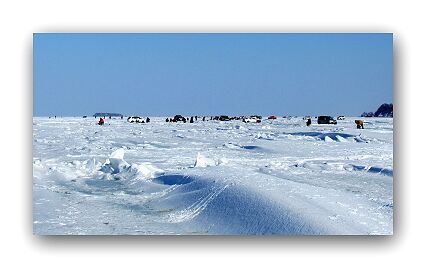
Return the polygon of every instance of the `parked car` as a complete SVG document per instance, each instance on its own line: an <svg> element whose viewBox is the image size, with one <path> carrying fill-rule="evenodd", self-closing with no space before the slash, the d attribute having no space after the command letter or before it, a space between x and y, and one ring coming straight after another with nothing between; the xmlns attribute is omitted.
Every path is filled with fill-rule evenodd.
<svg viewBox="0 0 426 268"><path fill-rule="evenodd" d="M345 120L345 116L339 116L338 115L337 120Z"/></svg>
<svg viewBox="0 0 426 268"><path fill-rule="evenodd" d="M273 120L277 119L277 117L273 115L272 115L268 117L268 119Z"/></svg>
<svg viewBox="0 0 426 268"><path fill-rule="evenodd" d="M260 123L261 121L261 119L257 116L252 116L248 117L244 117L242 121L245 123Z"/></svg>
<svg viewBox="0 0 426 268"><path fill-rule="evenodd" d="M333 117L329 116L318 116L317 123L320 124L337 124L337 122Z"/></svg>
<svg viewBox="0 0 426 268"><path fill-rule="evenodd" d="M230 121L231 120L228 116L224 115L222 115L217 119L220 121Z"/></svg>
<svg viewBox="0 0 426 268"><path fill-rule="evenodd" d="M181 115L175 115L173 119L173 122L177 122L181 121L186 122L187 119Z"/></svg>
<svg viewBox="0 0 426 268"><path fill-rule="evenodd" d="M127 120L130 123L144 123L144 121L141 117L135 116L130 116L132 117L128 117Z"/></svg>

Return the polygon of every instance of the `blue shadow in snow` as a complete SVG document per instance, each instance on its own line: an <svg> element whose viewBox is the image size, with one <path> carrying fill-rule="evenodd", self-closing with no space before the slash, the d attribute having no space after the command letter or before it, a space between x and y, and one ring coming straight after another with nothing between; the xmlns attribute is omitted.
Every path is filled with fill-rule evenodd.
<svg viewBox="0 0 426 268"><path fill-rule="evenodd" d="M286 134L297 136L303 136L316 137L322 140L324 140L326 136L334 140L337 140L337 136L339 136L345 138L356 137L356 135L349 134L345 133L337 133L333 132L329 133L315 132L296 132L292 133L283 133Z"/></svg>
<svg viewBox="0 0 426 268"><path fill-rule="evenodd" d="M261 147L253 145L249 145L245 146L241 146L241 148L249 150L253 150L262 149Z"/></svg>
<svg viewBox="0 0 426 268"><path fill-rule="evenodd" d="M187 184L195 180L191 177L190 176L178 175L163 175L153 179L153 182L162 184L167 185L180 185Z"/></svg>
<svg viewBox="0 0 426 268"><path fill-rule="evenodd" d="M386 176L390 176L393 177L393 171L394 170L385 168L377 167L372 167L368 168L368 169L364 166L353 165L353 169L359 171L364 171L372 173L381 174Z"/></svg>

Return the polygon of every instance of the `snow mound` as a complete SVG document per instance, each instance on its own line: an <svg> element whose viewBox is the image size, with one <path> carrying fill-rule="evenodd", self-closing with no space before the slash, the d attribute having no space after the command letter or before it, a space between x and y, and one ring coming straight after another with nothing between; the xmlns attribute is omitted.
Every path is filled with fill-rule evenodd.
<svg viewBox="0 0 426 268"><path fill-rule="evenodd" d="M154 166L150 163L143 163L141 164L132 164L131 168L136 171L139 175L141 175L145 178L152 179L165 174L164 170L158 168Z"/></svg>
<svg viewBox="0 0 426 268"><path fill-rule="evenodd" d="M202 167L217 166L219 163L213 159L209 158L206 157L199 153L198 153L196 161L194 166L197 167Z"/></svg>
<svg viewBox="0 0 426 268"><path fill-rule="evenodd" d="M327 225L305 217L299 213L297 208L289 206L284 206L272 201L266 196L243 186L207 177L188 177L180 175L159 177L166 182L178 183L180 187L166 193L162 199L152 204L157 210L170 211L165 217L158 220L170 223L182 223L186 226L193 225L209 234L226 234L230 235L241 234L263 235L274 234L313 234L330 233Z"/></svg>

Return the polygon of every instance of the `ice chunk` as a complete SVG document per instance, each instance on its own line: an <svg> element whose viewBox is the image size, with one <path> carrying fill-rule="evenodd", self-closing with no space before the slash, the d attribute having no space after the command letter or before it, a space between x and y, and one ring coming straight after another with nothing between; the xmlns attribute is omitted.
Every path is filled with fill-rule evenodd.
<svg viewBox="0 0 426 268"><path fill-rule="evenodd" d="M90 159L92 160L86 160L86 168L91 172L93 172L97 170L101 164L102 163L97 162L95 158Z"/></svg>
<svg viewBox="0 0 426 268"><path fill-rule="evenodd" d="M329 136L325 136L324 141L327 142L333 142L333 138L332 140Z"/></svg>
<svg viewBox="0 0 426 268"><path fill-rule="evenodd" d="M118 173L126 167L130 166L129 165L123 158L124 158L124 150L123 148L119 148L111 154L109 158L106 161L101 168L101 171L114 174Z"/></svg>
<svg viewBox="0 0 426 268"><path fill-rule="evenodd" d="M120 148L111 153L110 157L108 158L112 159L110 158L115 159L119 159L123 160L124 156L124 149L122 148Z"/></svg>
<svg viewBox="0 0 426 268"><path fill-rule="evenodd" d="M340 142L347 142L347 140L343 137L339 135L336 135L336 139Z"/></svg>

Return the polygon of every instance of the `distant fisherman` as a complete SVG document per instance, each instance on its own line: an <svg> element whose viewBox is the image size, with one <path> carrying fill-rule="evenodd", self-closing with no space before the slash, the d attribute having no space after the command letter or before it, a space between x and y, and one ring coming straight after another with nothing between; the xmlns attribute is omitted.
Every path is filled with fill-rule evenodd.
<svg viewBox="0 0 426 268"><path fill-rule="evenodd" d="M364 129L363 122L363 120L355 120L355 121L357 128L358 129L362 129L360 128Z"/></svg>
<svg viewBox="0 0 426 268"><path fill-rule="evenodd" d="M149 123L150 122L150 118L148 117L147 116L146 122Z"/></svg>
<svg viewBox="0 0 426 268"><path fill-rule="evenodd" d="M308 126L312 125L311 124L311 118L308 118L306 124Z"/></svg>
<svg viewBox="0 0 426 268"><path fill-rule="evenodd" d="M103 118L101 117L98 123L98 125L104 125L105 122Z"/></svg>

